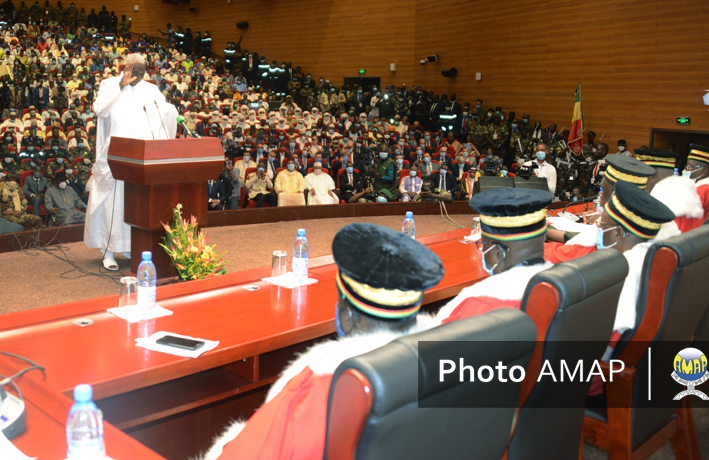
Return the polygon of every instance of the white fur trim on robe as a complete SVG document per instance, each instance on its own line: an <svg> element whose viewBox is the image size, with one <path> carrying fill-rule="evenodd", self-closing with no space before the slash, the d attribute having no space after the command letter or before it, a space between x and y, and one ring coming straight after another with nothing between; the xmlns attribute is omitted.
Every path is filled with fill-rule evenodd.
<svg viewBox="0 0 709 460"><path fill-rule="evenodd" d="M269 402L283 390L288 382L299 374L308 366L315 375L332 375L340 364L349 358L367 353L383 346L402 336L409 335L431 329L440 325L440 321L432 316L424 314L418 314L416 325L404 333L387 329L378 330L365 334L360 334L323 342L312 347L302 354L286 368L268 392L266 403ZM204 460L216 460L221 454L225 445L237 437L243 429L247 422L240 420L232 423L217 437L209 451L199 459Z"/></svg>
<svg viewBox="0 0 709 460"><path fill-rule="evenodd" d="M696 182L696 187L707 185L709 185L709 177L708 177L706 178L705 178Z"/></svg>
<svg viewBox="0 0 709 460"><path fill-rule="evenodd" d="M504 272L491 276L476 284L464 289L438 312L437 318L441 321L449 317L458 306L464 301L469 298L476 297L489 297L501 300L512 300L521 301L528 283L534 275L553 266L552 262L546 262L543 264L537 264L530 266L524 266L514 267Z"/></svg>
<svg viewBox="0 0 709 460"><path fill-rule="evenodd" d="M636 317L636 309L639 286L643 266L646 254L653 241L638 244L630 250L623 254L627 261L629 266L629 270L620 294L613 330L621 332L635 327Z"/></svg>
<svg viewBox="0 0 709 460"><path fill-rule="evenodd" d="M652 196L664 204L674 213L676 217L699 218L703 217L704 211L701 200L696 190L696 184L690 179L684 177L672 175L662 180L656 184L651 193Z"/></svg>
<svg viewBox="0 0 709 460"><path fill-rule="evenodd" d="M595 225L588 225L588 227L565 243L567 245L573 245L585 247L596 247L596 237L598 229Z"/></svg>

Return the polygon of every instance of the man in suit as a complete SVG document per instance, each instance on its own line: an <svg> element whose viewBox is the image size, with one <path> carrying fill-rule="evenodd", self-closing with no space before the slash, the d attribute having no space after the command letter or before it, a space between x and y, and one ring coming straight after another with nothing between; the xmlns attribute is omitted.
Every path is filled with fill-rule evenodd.
<svg viewBox="0 0 709 460"><path fill-rule="evenodd" d="M41 204L44 204L45 194L48 188L48 180L42 176L42 169L39 165L34 167L32 177L26 177L23 186L23 191L29 203L33 206L35 215L39 215L39 208Z"/></svg>
<svg viewBox="0 0 709 460"><path fill-rule="evenodd" d="M356 114L359 114L365 111L365 106L367 106L369 102L367 97L365 96L361 87L352 95L350 105L354 109Z"/></svg>
<svg viewBox="0 0 709 460"><path fill-rule="evenodd" d="M281 167L281 163L276 155L276 151L271 150L268 154L268 158L265 162L261 162L265 167L265 173L271 181L271 182L275 181L277 169Z"/></svg>
<svg viewBox="0 0 709 460"><path fill-rule="evenodd" d="M352 197L360 191L361 187L361 178L359 173L354 171L354 166L352 161L347 161L345 170L339 176L338 182L341 193L341 199L348 203L349 203Z"/></svg>
<svg viewBox="0 0 709 460"><path fill-rule="evenodd" d="M208 210L223 210L223 206L226 199L226 194L223 183L220 179L216 180L212 180L208 181Z"/></svg>
<svg viewBox="0 0 709 460"><path fill-rule="evenodd" d="M70 167L64 170L67 177L67 185L72 188L79 197L84 204L88 204L88 196L85 192L85 186L77 174L74 174L74 170Z"/></svg>
<svg viewBox="0 0 709 460"><path fill-rule="evenodd" d="M431 174L431 178L436 188L441 190L441 192L449 192L452 196L456 196L459 189L458 182L454 179L453 175L448 173L448 166L442 163L438 171Z"/></svg>
<svg viewBox="0 0 709 460"><path fill-rule="evenodd" d="M460 184L464 173L470 171L471 165L465 162L465 158L461 155L457 155L455 162L451 164L450 168L450 172L453 178L457 184Z"/></svg>
<svg viewBox="0 0 709 460"><path fill-rule="evenodd" d="M441 165L440 163L432 163L431 158L431 154L426 151L423 155L423 162L419 163L417 162L415 163L418 167L422 175L422 179L425 179L430 176L435 172L436 172L440 169Z"/></svg>

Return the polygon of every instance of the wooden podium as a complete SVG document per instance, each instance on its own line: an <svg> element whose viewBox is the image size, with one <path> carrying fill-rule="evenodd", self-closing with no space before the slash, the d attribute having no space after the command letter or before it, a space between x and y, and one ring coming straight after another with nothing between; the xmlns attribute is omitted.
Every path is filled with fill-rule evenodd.
<svg viewBox="0 0 709 460"><path fill-rule="evenodd" d="M182 203L182 216L187 219L194 215L200 225L206 224L208 208L208 188L206 182L217 178L224 164L224 155L220 140L216 138L155 140L139 140L112 136L108 153L108 163L114 178L125 182L124 221L131 226L131 271L136 272L141 259L141 252L148 250L152 252L158 278L172 277L177 274L169 258L160 244L166 234L161 222L169 225L172 221L173 209L178 203Z"/></svg>

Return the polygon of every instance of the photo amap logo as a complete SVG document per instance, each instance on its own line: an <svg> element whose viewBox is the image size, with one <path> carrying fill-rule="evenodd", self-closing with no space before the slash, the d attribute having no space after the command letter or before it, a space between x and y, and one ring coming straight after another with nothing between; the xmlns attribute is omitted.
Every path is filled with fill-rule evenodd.
<svg viewBox="0 0 709 460"><path fill-rule="evenodd" d="M679 393L672 399L677 400L689 395L695 395L704 400L709 400L709 397L701 391L695 389L695 387L709 380L709 374L707 356L701 351L694 348L685 348L676 355L674 359L672 378L680 384L687 387L688 389Z"/></svg>

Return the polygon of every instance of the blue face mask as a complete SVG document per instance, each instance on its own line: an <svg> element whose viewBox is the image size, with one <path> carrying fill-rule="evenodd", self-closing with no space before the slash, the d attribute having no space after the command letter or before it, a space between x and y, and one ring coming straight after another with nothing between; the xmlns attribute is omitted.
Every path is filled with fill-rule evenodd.
<svg viewBox="0 0 709 460"><path fill-rule="evenodd" d="M353 172L353 167L348 167L347 166L346 171L348 174L352 174Z"/></svg>
<svg viewBox="0 0 709 460"><path fill-rule="evenodd" d="M492 268L489 267L485 258L485 255L495 247L494 243L491 247L482 253L482 262L483 268L490 276L494 276L493 270L500 264L495 264Z"/></svg>
<svg viewBox="0 0 709 460"><path fill-rule="evenodd" d="M542 151L538 151L537 153L536 151L536 156L538 160L542 161L545 159L546 155L546 153Z"/></svg>
<svg viewBox="0 0 709 460"><path fill-rule="evenodd" d="M33 151L34 149L34 147L33 146L29 146L28 149L29 151Z"/></svg>
<svg viewBox="0 0 709 460"><path fill-rule="evenodd" d="M608 246L604 246L604 233L610 230L617 228L618 227L613 227L608 229L602 230L598 229L596 236L596 246L598 250L607 249L612 247L616 245L618 243L616 242Z"/></svg>
<svg viewBox="0 0 709 460"><path fill-rule="evenodd" d="M492 155L487 155L487 160L490 161L494 158L493 157Z"/></svg>
<svg viewBox="0 0 709 460"><path fill-rule="evenodd" d="M427 164L431 162L429 161L431 161L429 157L425 157L424 160L424 162Z"/></svg>
<svg viewBox="0 0 709 460"><path fill-rule="evenodd" d="M293 164L289 164L288 163L287 168L289 171L293 171L295 169L295 165Z"/></svg>
<svg viewBox="0 0 709 460"><path fill-rule="evenodd" d="M32 162L30 163L32 168L36 167L37 165L37 163L36 162Z"/></svg>
<svg viewBox="0 0 709 460"><path fill-rule="evenodd" d="M52 146L52 148L54 151L58 151L59 147L57 146Z"/></svg>
<svg viewBox="0 0 709 460"><path fill-rule="evenodd" d="M268 161L272 162L275 161L275 157L270 157L269 156Z"/></svg>
<svg viewBox="0 0 709 460"><path fill-rule="evenodd" d="M387 197L379 196L377 198L377 202L382 203L384 203L388 201L386 198Z"/></svg>
<svg viewBox="0 0 709 460"><path fill-rule="evenodd" d="M397 165L403 165L403 159L397 159L396 161Z"/></svg>
<svg viewBox="0 0 709 460"><path fill-rule="evenodd" d="M430 141L430 136L426 135L428 136L424 136L424 138L426 141Z"/></svg>
<svg viewBox="0 0 709 460"><path fill-rule="evenodd" d="M518 128L518 124L513 123L512 125L511 123L511 127L514 129Z"/></svg>
<svg viewBox="0 0 709 460"><path fill-rule="evenodd" d="M336 322L336 327L337 333L339 337L345 337L346 333L343 330L341 326L340 319L339 311L337 303L336 303L335 307L336 313L336 318L335 316Z"/></svg>
<svg viewBox="0 0 709 460"><path fill-rule="evenodd" d="M58 164L62 164L64 161L64 159L62 158L58 158L57 161Z"/></svg>

